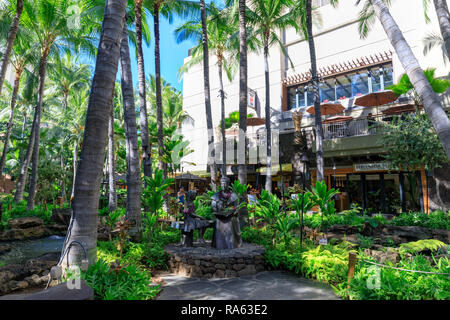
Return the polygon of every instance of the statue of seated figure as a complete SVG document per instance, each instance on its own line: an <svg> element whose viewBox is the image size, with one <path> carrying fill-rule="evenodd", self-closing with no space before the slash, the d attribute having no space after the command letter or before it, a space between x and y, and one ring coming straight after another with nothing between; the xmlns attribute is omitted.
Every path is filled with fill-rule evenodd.
<svg viewBox="0 0 450 320"><path fill-rule="evenodd" d="M186 197L183 211L182 211L184 218L184 223L181 229L182 233L182 240L181 244L186 247L193 247L193 231L198 228L199 238L199 243L204 244L205 242L203 238L203 235L206 229L206 228L210 226L210 222L204 218L200 216L195 214L195 208L193 203L197 195L196 191L191 190L186 193Z"/></svg>
<svg viewBox="0 0 450 320"><path fill-rule="evenodd" d="M221 180L221 186L222 190L214 194L211 198L212 211L216 218L216 222L214 232L212 243L212 247L219 249L230 249L237 248L242 246L242 242L238 214L238 196L229 189L230 178L224 176Z"/></svg>

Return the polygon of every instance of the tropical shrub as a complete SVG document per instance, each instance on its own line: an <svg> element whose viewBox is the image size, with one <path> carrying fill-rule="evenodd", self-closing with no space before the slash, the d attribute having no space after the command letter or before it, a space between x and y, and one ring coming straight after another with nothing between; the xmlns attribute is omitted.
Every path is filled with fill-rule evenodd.
<svg viewBox="0 0 450 320"><path fill-rule="evenodd" d="M82 273L81 278L85 280L88 285L94 290L94 298L104 300L149 300L154 298L160 290L160 286L151 286L151 280L150 273L132 264L112 267L109 263L99 258L96 264L92 265L87 271Z"/></svg>
<svg viewBox="0 0 450 320"><path fill-rule="evenodd" d="M143 207L153 214L157 214L158 210L162 208L164 202L164 198L167 193L170 186L175 180L171 178L164 178L162 170L156 169L153 177L144 177L145 182L146 186L143 190L142 195L142 203Z"/></svg>

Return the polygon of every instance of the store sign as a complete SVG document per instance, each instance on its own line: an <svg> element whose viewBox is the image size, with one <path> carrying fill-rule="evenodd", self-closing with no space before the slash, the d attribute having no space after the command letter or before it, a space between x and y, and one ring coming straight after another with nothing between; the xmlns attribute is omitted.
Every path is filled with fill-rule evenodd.
<svg viewBox="0 0 450 320"><path fill-rule="evenodd" d="M256 110L256 91L252 90L253 89L248 89L248 107L249 107Z"/></svg>
<svg viewBox="0 0 450 320"><path fill-rule="evenodd" d="M355 163L354 168L356 172L367 171L378 171L387 170L390 168L389 167L388 163L382 162L378 162L380 163L372 163L356 164Z"/></svg>

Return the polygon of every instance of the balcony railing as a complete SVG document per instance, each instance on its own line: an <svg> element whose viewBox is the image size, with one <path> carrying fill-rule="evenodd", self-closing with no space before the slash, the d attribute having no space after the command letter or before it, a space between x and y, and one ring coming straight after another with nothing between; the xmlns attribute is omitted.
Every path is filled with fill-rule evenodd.
<svg viewBox="0 0 450 320"><path fill-rule="evenodd" d="M383 129L383 123L392 119L392 117L380 116L372 117L360 118L343 121L339 121L328 123L323 123L323 129L324 139L330 139L350 137L357 136L363 136L382 133Z"/></svg>

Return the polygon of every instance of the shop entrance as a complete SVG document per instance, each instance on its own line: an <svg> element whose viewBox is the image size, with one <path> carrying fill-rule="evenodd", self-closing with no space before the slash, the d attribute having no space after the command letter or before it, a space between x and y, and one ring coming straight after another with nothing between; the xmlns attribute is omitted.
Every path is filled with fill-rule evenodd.
<svg viewBox="0 0 450 320"><path fill-rule="evenodd" d="M394 214L411 211L423 211L423 198L420 172L383 173L353 173L347 174L346 188L349 199L349 203L356 203L369 213L373 214L377 213Z"/></svg>

